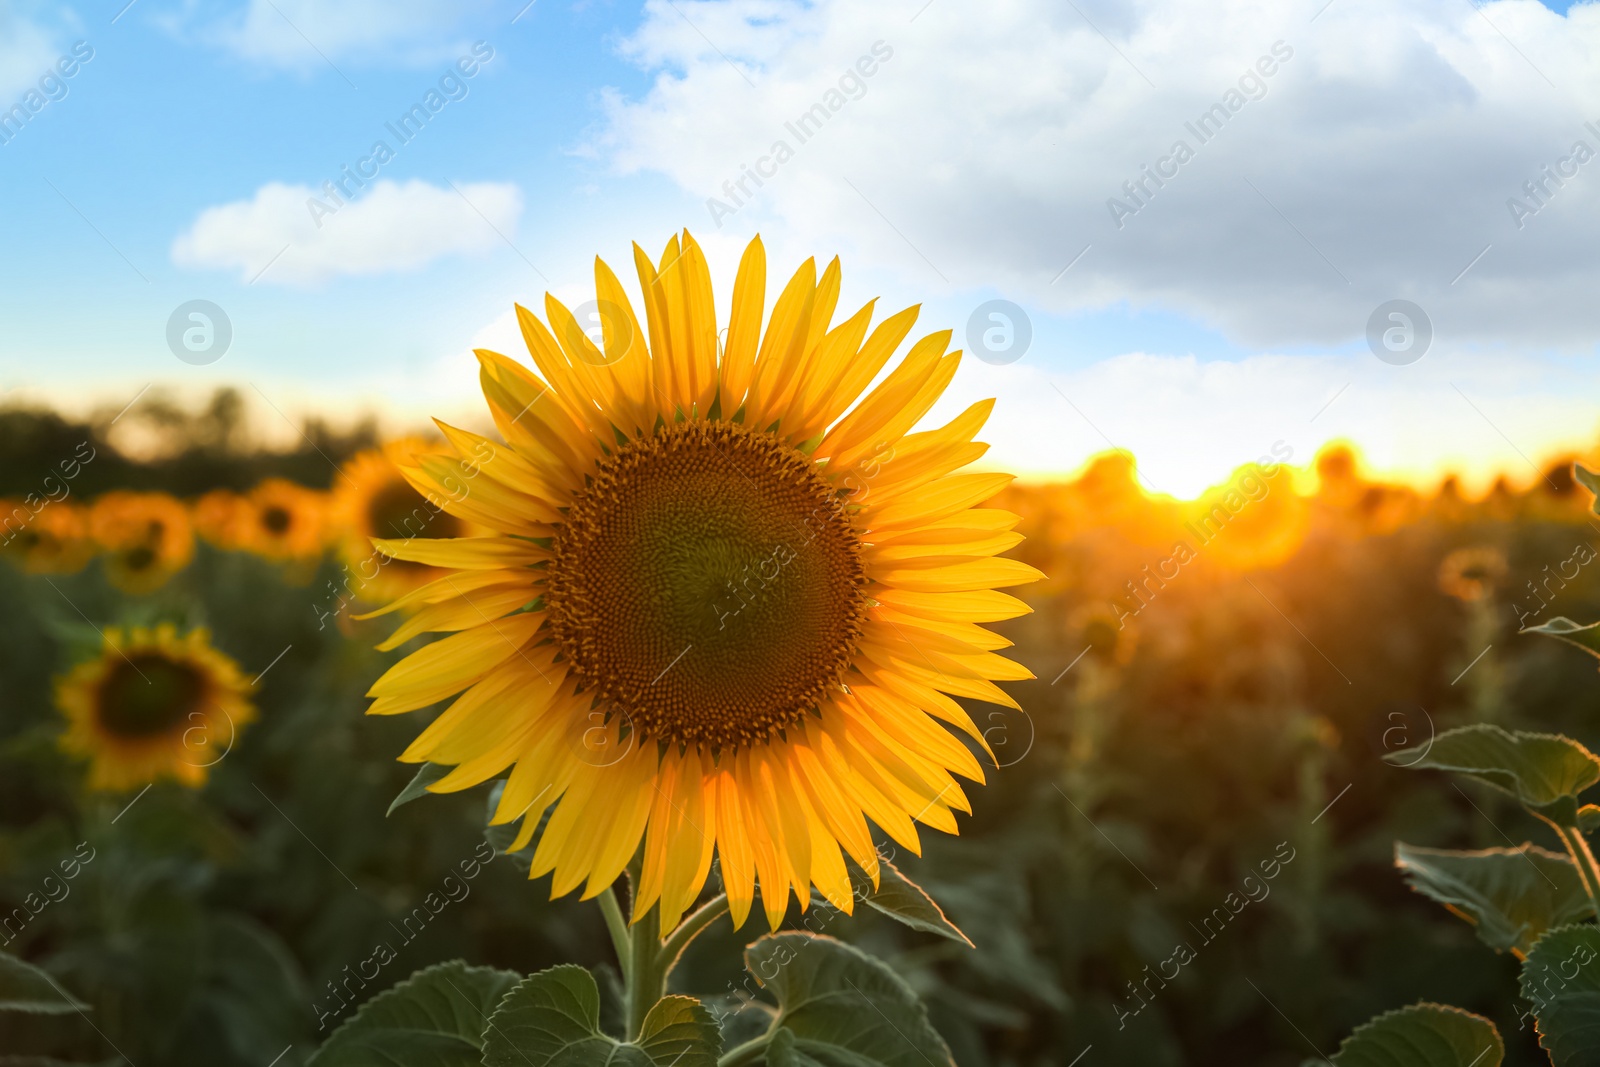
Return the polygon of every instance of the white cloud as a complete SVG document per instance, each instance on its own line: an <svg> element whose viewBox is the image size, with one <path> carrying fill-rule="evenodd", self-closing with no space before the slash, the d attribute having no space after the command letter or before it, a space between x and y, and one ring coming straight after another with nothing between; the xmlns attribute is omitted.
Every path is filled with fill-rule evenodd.
<svg viewBox="0 0 1600 1067"><path fill-rule="evenodd" d="M309 202L331 203L322 193L307 186L267 183L251 198L205 209L171 247L172 261L181 267L236 269L243 281L293 285L314 283L339 275L365 275L414 270L444 256L484 253L513 238L522 209L522 196L516 184L484 182L441 188L416 179L400 183L382 179L333 213L314 216Z"/></svg>
<svg viewBox="0 0 1600 1067"><path fill-rule="evenodd" d="M1047 0L881 5L770 0L647 0L644 22L622 51L656 76L642 96L607 95L605 121L586 148L622 172L659 171L697 198L734 202L724 187L783 143L793 152L759 188L747 179L739 212L722 227L742 234L759 225L818 247L854 247L865 261L894 263L921 285L992 286L1037 308L1065 311L1127 303L1177 309L1252 347L1339 343L1359 336L1377 304L1401 296L1425 307L1441 338L1589 350L1600 333L1600 154L1542 197L1549 204L1516 226L1507 199L1538 205L1522 188L1582 142L1600 151L1600 3L1577 3L1564 18L1533 0L1446 4L1423 0L1338 0L1310 22L1316 6L1247 0L1082 0L1076 7ZM1184 140L1194 154L1159 188L1147 178L1141 209L1115 226L1107 199L1140 205L1122 189ZM1204 143L1185 126L1221 102L1227 121ZM893 53L866 79L846 73L879 42ZM827 119L802 142L791 124L821 102ZM1087 245L1085 257L1053 286L1052 279Z"/></svg>
<svg viewBox="0 0 1600 1067"><path fill-rule="evenodd" d="M461 43L448 38L465 19L489 6L486 0L349 0L332 5L318 0L251 0L235 19L205 27L205 34L246 59L262 64L305 71L349 58L358 62L381 62L387 65L419 65L457 57L463 50Z"/></svg>
<svg viewBox="0 0 1600 1067"><path fill-rule="evenodd" d="M15 102L14 98L29 88L35 87L41 76L50 70L60 54L54 35L36 20L26 17L8 0L0 0L0 95L1 107L8 107Z"/></svg>

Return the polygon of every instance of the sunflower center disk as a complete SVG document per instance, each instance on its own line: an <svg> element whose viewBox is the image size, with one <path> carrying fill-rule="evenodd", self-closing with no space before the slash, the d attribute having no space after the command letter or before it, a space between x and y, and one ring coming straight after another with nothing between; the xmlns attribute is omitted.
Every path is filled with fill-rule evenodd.
<svg viewBox="0 0 1600 1067"><path fill-rule="evenodd" d="M837 493L804 456L770 437L727 423L691 423L630 444L603 462L593 482L576 499L556 540L546 593L552 626L578 676L647 738L719 748L757 741L801 720L842 677L862 629L865 578L858 541Z"/></svg>
<svg viewBox="0 0 1600 1067"><path fill-rule="evenodd" d="M146 739L167 733L183 723L193 713L201 710L204 681L195 669L159 656L134 654L131 658L116 665L106 677L99 692L99 723L109 734L128 739Z"/></svg>

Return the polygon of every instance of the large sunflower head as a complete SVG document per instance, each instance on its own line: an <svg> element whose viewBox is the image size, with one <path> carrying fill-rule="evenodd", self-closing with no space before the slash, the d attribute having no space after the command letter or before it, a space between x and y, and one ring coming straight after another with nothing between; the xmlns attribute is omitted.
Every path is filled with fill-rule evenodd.
<svg viewBox="0 0 1600 1067"><path fill-rule="evenodd" d="M170 623L151 628L106 628L101 653L56 682L56 702L69 724L61 739L63 750L90 760L88 785L97 791L137 789L164 777L194 788L204 783L209 769L231 749L239 729L256 717L248 696L252 686L229 657L210 646L208 633L200 628L181 635Z"/></svg>
<svg viewBox="0 0 1600 1067"><path fill-rule="evenodd" d="M301 562L316 559L325 547L326 505L323 494L282 478L268 478L257 485L244 499L239 520L239 536L242 547L274 561Z"/></svg>
<svg viewBox="0 0 1600 1067"><path fill-rule="evenodd" d="M595 261L599 344L557 299L545 297L545 321L519 306L519 322L538 373L502 354L479 350L482 387L504 444L442 424L450 453L419 456L401 472L448 513L495 532L476 538L376 542L384 552L448 572L384 609L413 612L383 648L432 630L452 633L395 664L370 690L372 714L400 713L455 698L401 757L456 767L431 789L458 790L508 771L493 822L523 821L514 848L529 844L546 811L554 808L533 855L531 877L553 872L552 894L602 892L643 845L635 918L659 902L661 926L671 928L700 892L715 853L736 923L746 920L758 884L769 923L778 925L793 891L805 908L812 886L846 911L853 903L845 856L875 879L879 866L868 819L906 848L920 850L916 822L955 833L954 810L971 810L955 775L982 781L978 759L944 724L987 746L956 696L1017 706L994 682L1032 676L994 651L1010 644L980 626L1029 610L996 588L1033 581L1038 571L998 555L1018 543L1015 514L979 507L1011 479L1003 473L958 473L987 449L974 440L993 403L979 402L939 429L911 432L947 387L960 361L945 330L923 338L870 390L912 328L916 307L872 324L873 303L837 323L838 260L819 275L809 259L782 288L765 323L766 261L759 238L743 253L722 343L706 259L686 232L654 263L635 246L643 316L605 262Z"/></svg>
<svg viewBox="0 0 1600 1067"><path fill-rule="evenodd" d="M81 570L94 555L95 547L89 536L89 524L84 510L71 502L62 501L47 504L35 513L25 504L0 503L0 523L4 524L0 537L0 549L17 561L24 570L32 573L69 574Z"/></svg>
<svg viewBox="0 0 1600 1067"><path fill-rule="evenodd" d="M336 532L340 557L350 575L346 582L355 593L370 602L382 603L445 575L445 570L387 556L373 548L373 539L456 538L469 532L468 524L426 499L400 474L399 464L413 464L416 456L439 450L440 445L415 437L407 437L358 453L342 466L330 504L331 525Z"/></svg>
<svg viewBox="0 0 1600 1067"><path fill-rule="evenodd" d="M113 584L129 593L142 594L158 588L190 562L194 552L194 538L188 512L182 503L167 494L114 491L97 498L91 510L90 521L93 537L104 553L103 560L107 575Z"/></svg>

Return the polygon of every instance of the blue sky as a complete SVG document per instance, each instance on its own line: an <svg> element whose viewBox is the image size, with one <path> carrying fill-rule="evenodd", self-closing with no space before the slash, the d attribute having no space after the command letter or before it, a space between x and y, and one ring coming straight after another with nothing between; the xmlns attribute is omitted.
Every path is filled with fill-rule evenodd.
<svg viewBox="0 0 1600 1067"><path fill-rule="evenodd" d="M0 363L8 398L115 405L151 382L196 395L217 384L250 384L272 408L350 418L378 410L398 426L431 411L464 419L475 407L470 346L512 347L511 301L537 306L546 288L577 304L600 252L627 278L629 240L655 251L684 224L704 240L724 291L740 245L759 229L778 269L809 254L844 256L848 298L924 303L923 326L958 331L986 299L1013 300L1031 318L1032 347L1009 366L968 361L951 404L998 393L997 458L1035 474L1066 471L1109 443L1132 448L1173 491L1190 492L1284 438L1303 460L1330 436L1356 437L1379 469L1422 478L1450 469L1528 473L1529 457L1595 440L1595 247L1600 162L1581 167L1517 227L1507 203L1600 123L1595 5L1380 3L1354 0L1302 5L1084 2L1079 13L1033 2L982 15L945 0L858 10L844 3L730 0L636 3L315 4L309 0L73 6L0 2L0 109L21 101L82 40L94 54L0 150ZM804 152L719 227L707 203L876 44L892 54ZM1289 52L1218 137L1119 228L1109 203L1274 48ZM1438 337L1423 361L1399 368L1376 360L1364 335L1368 313L1389 298L1414 299L1431 313ZM172 310L195 298L222 306L234 329L228 354L208 367L179 362L165 339ZM374 182L316 228L301 202L384 139L395 151ZM478 41L493 52L414 139L402 145L385 127L424 97Z"/></svg>

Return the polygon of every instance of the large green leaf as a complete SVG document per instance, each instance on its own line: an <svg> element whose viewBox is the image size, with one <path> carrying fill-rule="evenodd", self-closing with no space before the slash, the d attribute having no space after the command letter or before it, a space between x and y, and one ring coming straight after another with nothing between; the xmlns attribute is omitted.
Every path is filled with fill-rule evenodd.
<svg viewBox="0 0 1600 1067"><path fill-rule="evenodd" d="M328 1039L307 1064L311 1067L479 1067L483 1030L496 1004L519 978L514 972L469 966L459 960L430 966L367 1002Z"/></svg>
<svg viewBox="0 0 1600 1067"><path fill-rule="evenodd" d="M953 1058L912 989L887 966L853 947L825 936L788 932L765 936L746 948L746 967L778 1000L779 1012L773 1037L784 1044L770 1052L795 1067L954 1067Z"/></svg>
<svg viewBox="0 0 1600 1067"><path fill-rule="evenodd" d="M386 812L386 817L392 815L399 807L428 794L428 787L443 778L454 769L449 766L440 765L424 762L412 779L391 803Z"/></svg>
<svg viewBox="0 0 1600 1067"><path fill-rule="evenodd" d="M1438 735L1424 756L1418 760L1408 751L1385 754L1385 760L1403 766L1455 771L1469 775L1516 797L1530 808L1541 809L1577 795L1600 780L1600 759L1578 742L1559 735L1520 732L1512 733L1493 725L1478 724L1454 729Z"/></svg>
<svg viewBox="0 0 1600 1067"><path fill-rule="evenodd" d="M1498 1067L1504 1058L1504 1044L1494 1024L1485 1018L1458 1008L1429 1003L1420 1003L1375 1017L1351 1033L1331 1060L1335 1067ZM1304 1066L1326 1067L1323 1060L1309 1060Z"/></svg>
<svg viewBox="0 0 1600 1067"><path fill-rule="evenodd" d="M7 953L0 952L0 1010L56 1014L87 1010L88 1006L77 1000L63 990L46 972Z"/></svg>
<svg viewBox="0 0 1600 1067"><path fill-rule="evenodd" d="M1521 632L1550 636L1584 650L1600 659L1600 623L1580 624L1567 618L1558 616L1538 626L1524 628Z"/></svg>
<svg viewBox="0 0 1600 1067"><path fill-rule="evenodd" d="M908 878L889 861L879 858L879 885L874 889L868 876L852 864L850 873L856 898L870 907L914 929L938 935L971 947L972 943L961 930L950 921L936 902L919 886Z"/></svg>
<svg viewBox="0 0 1600 1067"><path fill-rule="evenodd" d="M720 1050L720 1036L709 1012L693 997L673 996L660 1000L644 1019L639 1043L622 1043L599 1030L600 996L593 974L578 965L560 965L526 978L506 994L486 1026L482 1061L485 1067L633 1067L715 1067Z"/></svg>
<svg viewBox="0 0 1600 1067"><path fill-rule="evenodd" d="M1591 1067L1600 1063L1600 928L1586 924L1569 926L1549 932L1534 947L1523 964L1521 979L1522 995L1532 1003L1541 1045L1549 1052L1554 1067Z"/></svg>
<svg viewBox="0 0 1600 1067"><path fill-rule="evenodd" d="M1438 902L1476 926L1479 937L1497 951L1512 951L1522 958L1547 930L1592 917L1593 909L1576 868L1565 854L1555 853L1525 842L1520 848L1457 851L1423 848L1396 842L1394 860L1412 888Z"/></svg>

